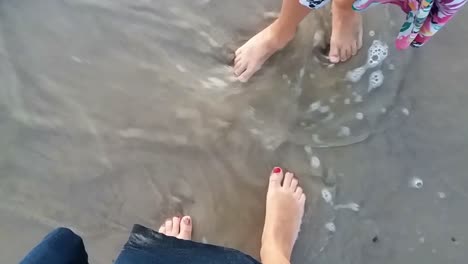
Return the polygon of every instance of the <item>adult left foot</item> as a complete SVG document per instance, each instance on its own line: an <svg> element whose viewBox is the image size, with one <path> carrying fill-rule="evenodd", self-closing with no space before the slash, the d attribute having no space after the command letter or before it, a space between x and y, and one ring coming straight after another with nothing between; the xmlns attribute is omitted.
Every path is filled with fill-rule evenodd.
<svg viewBox="0 0 468 264"><path fill-rule="evenodd" d="M363 35L362 20L361 14L354 11L351 6L339 4L335 2L344 0L337 0L332 2L332 31L330 43L330 48L329 59L331 63L343 62L355 55L362 46L362 39Z"/></svg>
<svg viewBox="0 0 468 264"><path fill-rule="evenodd" d="M167 219L164 224L160 226L159 232L167 236L175 237L179 239L190 240L191 240L192 230L192 222L190 216L185 216L181 218L177 217L173 217L172 219Z"/></svg>

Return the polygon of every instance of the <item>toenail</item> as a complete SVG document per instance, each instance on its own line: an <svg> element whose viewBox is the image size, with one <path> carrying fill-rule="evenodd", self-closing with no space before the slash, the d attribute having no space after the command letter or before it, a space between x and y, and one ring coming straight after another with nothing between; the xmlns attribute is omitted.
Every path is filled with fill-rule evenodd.
<svg viewBox="0 0 468 264"><path fill-rule="evenodd" d="M280 167L276 167L273 169L273 173L280 173L282 171Z"/></svg>
<svg viewBox="0 0 468 264"><path fill-rule="evenodd" d="M188 225L189 225L191 221L190 217L188 217L184 219L184 223Z"/></svg>

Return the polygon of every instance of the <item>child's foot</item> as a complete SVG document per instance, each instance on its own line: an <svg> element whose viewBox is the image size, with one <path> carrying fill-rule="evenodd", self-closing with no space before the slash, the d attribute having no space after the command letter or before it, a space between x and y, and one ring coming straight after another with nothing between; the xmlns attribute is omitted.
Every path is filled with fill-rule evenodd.
<svg viewBox="0 0 468 264"><path fill-rule="evenodd" d="M248 81L254 73L258 71L267 59L277 51L285 47L286 45L294 36L296 29L286 29L280 27L277 21L276 21L249 40L235 52L234 67L234 73L238 78L239 81L244 82Z"/></svg>
<svg viewBox="0 0 468 264"><path fill-rule="evenodd" d="M283 173L281 169L277 167L273 171L270 177L266 203L266 212L265 223L262 238L262 247L261 252L263 264L267 262L264 258L275 258L280 257L289 260L291 255L292 250L298 235L303 216L306 197L293 174L288 171L283 178Z"/></svg>
<svg viewBox="0 0 468 264"><path fill-rule="evenodd" d="M362 47L362 18L360 14L352 10L351 6L342 7L342 5L336 4L334 0L332 3L332 31L330 43L330 48L329 59L331 63L336 63L345 61L357 54L358 50Z"/></svg>
<svg viewBox="0 0 468 264"><path fill-rule="evenodd" d="M182 219L178 217L174 217L171 219L167 219L163 225L162 224L158 232L164 234L164 235L179 238L177 239L191 240L192 230L192 222L190 216L184 216Z"/></svg>

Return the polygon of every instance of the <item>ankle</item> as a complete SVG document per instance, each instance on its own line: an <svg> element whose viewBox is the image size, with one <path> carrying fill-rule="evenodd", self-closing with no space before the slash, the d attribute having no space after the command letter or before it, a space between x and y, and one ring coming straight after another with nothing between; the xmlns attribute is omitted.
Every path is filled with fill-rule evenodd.
<svg viewBox="0 0 468 264"><path fill-rule="evenodd" d="M351 13L355 12L352 7L354 1L344 0L334 0L333 3L333 7L340 10L342 12L346 12L346 13L350 12Z"/></svg>
<svg viewBox="0 0 468 264"><path fill-rule="evenodd" d="M261 246L260 252L260 256L263 263L269 263L273 262L278 263L282 263L286 261L288 264L291 257L291 252L285 252L283 251L281 246L270 243L265 243L265 244ZM285 260L283 261L278 261L280 260Z"/></svg>
<svg viewBox="0 0 468 264"><path fill-rule="evenodd" d="M289 25L288 23L284 23L278 19L271 24L270 29L270 35L272 43L277 49L281 49L285 47L287 43L289 43L294 37L297 30L297 27Z"/></svg>

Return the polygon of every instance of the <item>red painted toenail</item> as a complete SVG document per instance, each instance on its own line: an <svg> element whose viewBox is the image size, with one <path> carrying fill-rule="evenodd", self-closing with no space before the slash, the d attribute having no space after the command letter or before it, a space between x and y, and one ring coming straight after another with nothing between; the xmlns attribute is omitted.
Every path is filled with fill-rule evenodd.
<svg viewBox="0 0 468 264"><path fill-rule="evenodd" d="M192 220L188 217L184 219L185 224L189 225L191 221Z"/></svg>
<svg viewBox="0 0 468 264"><path fill-rule="evenodd" d="M280 173L282 171L280 167L276 167L273 169L273 173Z"/></svg>

